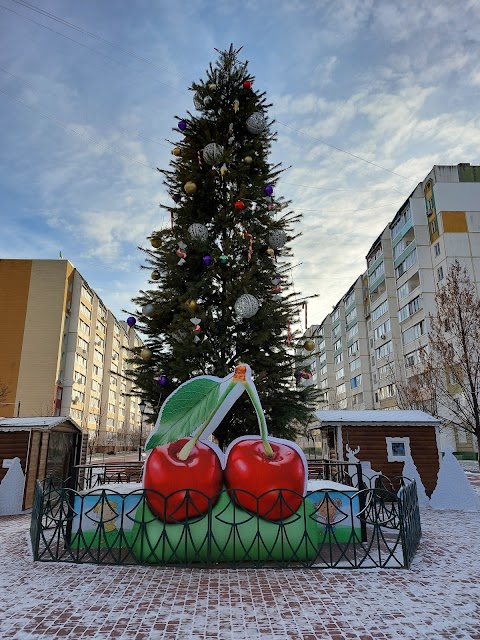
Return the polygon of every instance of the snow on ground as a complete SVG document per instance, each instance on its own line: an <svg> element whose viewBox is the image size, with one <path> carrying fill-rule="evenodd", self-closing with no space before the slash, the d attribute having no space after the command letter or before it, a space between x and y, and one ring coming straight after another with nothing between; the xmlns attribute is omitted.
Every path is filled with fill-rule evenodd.
<svg viewBox="0 0 480 640"><path fill-rule="evenodd" d="M0 638L27 640L60 638L102 640L212 639L225 640L356 639L365 640L406 639L480 639L480 513L422 509L423 537L411 570L322 570L188 569L133 566L126 567L45 563L33 563L29 554L28 531L30 519L27 515L0 518ZM480 474L473 469L468 475L474 485L480 486Z"/></svg>

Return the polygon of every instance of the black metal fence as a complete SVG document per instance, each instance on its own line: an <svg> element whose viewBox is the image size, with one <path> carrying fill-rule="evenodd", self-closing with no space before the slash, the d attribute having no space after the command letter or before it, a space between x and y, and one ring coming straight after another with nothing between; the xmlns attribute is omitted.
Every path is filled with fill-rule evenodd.
<svg viewBox="0 0 480 640"><path fill-rule="evenodd" d="M37 483L32 514L31 541L35 560L106 564L149 564L175 566L216 567L333 568L409 568L421 536L419 510L415 483L402 478L379 486L348 491L324 490L310 492L304 497L283 488L256 498L243 490L223 491L212 498L192 489L165 496L153 490L139 489L126 494L104 488L82 493L60 486L54 482Z"/></svg>

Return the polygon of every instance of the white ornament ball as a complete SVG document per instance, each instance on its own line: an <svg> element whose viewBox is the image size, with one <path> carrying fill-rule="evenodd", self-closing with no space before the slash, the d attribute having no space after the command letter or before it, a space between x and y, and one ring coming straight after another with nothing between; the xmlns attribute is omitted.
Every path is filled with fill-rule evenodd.
<svg viewBox="0 0 480 640"><path fill-rule="evenodd" d="M155 308L153 304L150 303L145 305L142 308L142 314L145 316L151 316L154 314Z"/></svg>
<svg viewBox="0 0 480 640"><path fill-rule="evenodd" d="M208 230L206 226L202 224L198 223L194 223L188 227L188 232L192 239L202 242L205 242L208 238Z"/></svg>
<svg viewBox="0 0 480 640"><path fill-rule="evenodd" d="M224 147L216 143L209 143L204 147L203 152L203 157L205 162L210 165L215 165L219 163L222 159L224 154Z"/></svg>
<svg viewBox="0 0 480 640"><path fill-rule="evenodd" d="M287 241L287 237L286 233L282 230L274 230L269 233L268 240L268 244L275 249L279 249L285 245Z"/></svg>
<svg viewBox="0 0 480 640"><path fill-rule="evenodd" d="M267 121L265 117L262 112L256 112L248 117L246 121L246 126L249 132L255 134L259 134L265 129L267 125Z"/></svg>
<svg viewBox="0 0 480 640"><path fill-rule="evenodd" d="M234 307L237 315L243 318L249 318L254 316L257 312L260 306L258 301L253 295L247 294L242 294L236 301Z"/></svg>

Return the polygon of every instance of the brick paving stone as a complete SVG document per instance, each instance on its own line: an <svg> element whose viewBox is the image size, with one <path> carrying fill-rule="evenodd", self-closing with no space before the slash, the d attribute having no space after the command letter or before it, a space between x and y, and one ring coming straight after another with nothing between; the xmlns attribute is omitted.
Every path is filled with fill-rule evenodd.
<svg viewBox="0 0 480 640"><path fill-rule="evenodd" d="M411 570L298 570L210 569L83 565L32 562L28 541L29 516L0 517L0 639L23 640L52 639L127 640L193 639L241 640L245 639L306 640L320 639L347 640L443 639L480 640L480 513L422 510L423 537Z"/></svg>

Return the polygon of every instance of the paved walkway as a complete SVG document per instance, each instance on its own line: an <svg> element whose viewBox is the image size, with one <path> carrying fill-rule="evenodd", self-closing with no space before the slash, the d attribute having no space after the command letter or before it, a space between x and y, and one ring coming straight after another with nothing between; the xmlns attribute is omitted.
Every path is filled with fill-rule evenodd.
<svg viewBox="0 0 480 640"><path fill-rule="evenodd" d="M480 513L422 510L423 538L412 569L352 571L322 570L213 570L141 567L121 567L32 562L29 554L28 535L29 519L27 515L0 518L0 639L54 639L58 638L104 640L211 639L226 640L349 639L372 640L397 639L480 639Z"/></svg>

